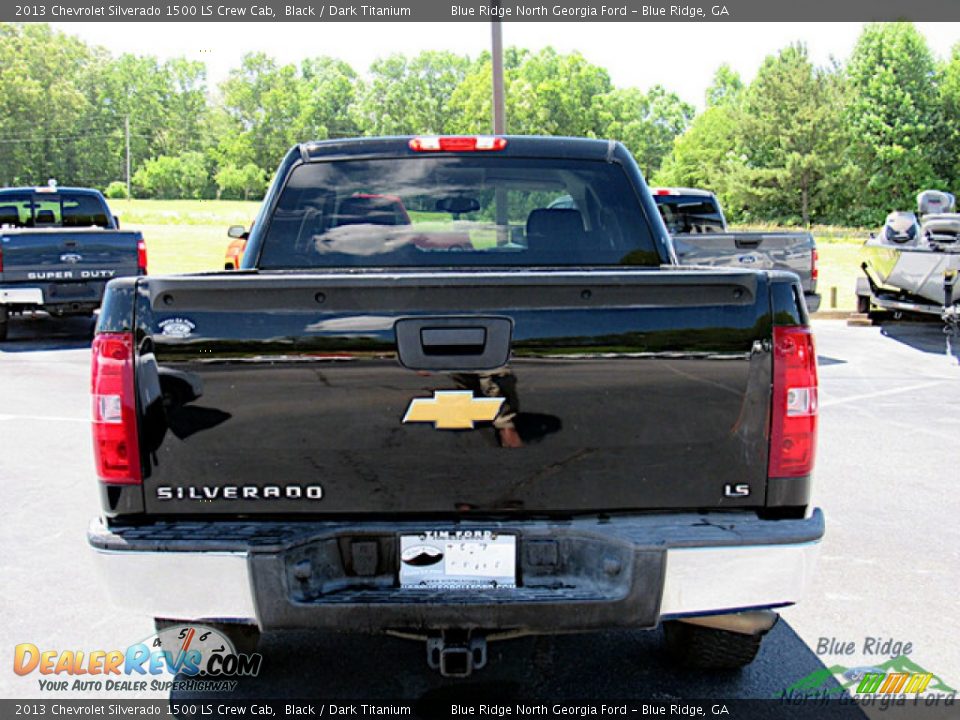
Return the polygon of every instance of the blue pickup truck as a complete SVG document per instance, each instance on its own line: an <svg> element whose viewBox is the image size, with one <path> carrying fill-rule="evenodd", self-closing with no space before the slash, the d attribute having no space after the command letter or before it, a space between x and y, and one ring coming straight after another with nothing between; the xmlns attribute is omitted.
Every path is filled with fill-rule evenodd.
<svg viewBox="0 0 960 720"><path fill-rule="evenodd" d="M90 315L100 306L106 283L113 278L143 275L147 272L146 248L141 232L121 231L102 194L93 189L59 188L52 184L44 187L8 188L0 190L0 341L6 340L10 316L27 311L44 310L53 316Z"/></svg>

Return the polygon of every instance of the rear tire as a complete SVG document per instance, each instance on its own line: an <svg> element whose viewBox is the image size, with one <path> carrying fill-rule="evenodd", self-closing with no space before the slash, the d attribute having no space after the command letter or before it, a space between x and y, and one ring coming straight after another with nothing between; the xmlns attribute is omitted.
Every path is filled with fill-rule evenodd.
<svg viewBox="0 0 960 720"><path fill-rule="evenodd" d="M749 635L675 621L670 621L663 624L665 643L667 651L673 661L680 665L691 668L718 670L742 668L752 662L759 652L763 638L763 634Z"/></svg>
<svg viewBox="0 0 960 720"><path fill-rule="evenodd" d="M0 308L0 342L4 341L7 339L9 323L9 314L7 308Z"/></svg>
<svg viewBox="0 0 960 720"><path fill-rule="evenodd" d="M202 625L214 629L229 639L237 653L244 654L250 654L255 652L258 646L260 638L260 632L258 626L254 624L234 622L216 622L176 620L165 618L154 618L155 629L158 633L168 628L179 625Z"/></svg>
<svg viewBox="0 0 960 720"><path fill-rule="evenodd" d="M870 314L871 304L869 296L865 296L857 295L857 312L861 314Z"/></svg>

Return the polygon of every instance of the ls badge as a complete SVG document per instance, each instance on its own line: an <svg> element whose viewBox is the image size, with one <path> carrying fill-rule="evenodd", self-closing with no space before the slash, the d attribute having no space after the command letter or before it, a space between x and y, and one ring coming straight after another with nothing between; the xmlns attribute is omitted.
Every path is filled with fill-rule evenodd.
<svg viewBox="0 0 960 720"><path fill-rule="evenodd" d="M433 422L435 430L447 430L473 429L476 422L488 422L495 419L505 398L476 398L471 391L435 391L432 398L412 398L402 422L404 423L425 422Z"/></svg>

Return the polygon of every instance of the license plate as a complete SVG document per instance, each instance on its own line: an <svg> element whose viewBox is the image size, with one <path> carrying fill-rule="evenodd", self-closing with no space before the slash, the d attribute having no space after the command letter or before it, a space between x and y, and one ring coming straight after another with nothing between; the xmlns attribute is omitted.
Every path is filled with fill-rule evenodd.
<svg viewBox="0 0 960 720"><path fill-rule="evenodd" d="M463 588L476 589L502 587L516 587L516 536L488 531L426 531L415 535L402 535L400 539L400 564L399 577L401 587L414 589Z"/></svg>
<svg viewBox="0 0 960 720"><path fill-rule="evenodd" d="M0 289L0 304L30 304L43 305L44 301L43 292L41 288L10 288L6 289Z"/></svg>

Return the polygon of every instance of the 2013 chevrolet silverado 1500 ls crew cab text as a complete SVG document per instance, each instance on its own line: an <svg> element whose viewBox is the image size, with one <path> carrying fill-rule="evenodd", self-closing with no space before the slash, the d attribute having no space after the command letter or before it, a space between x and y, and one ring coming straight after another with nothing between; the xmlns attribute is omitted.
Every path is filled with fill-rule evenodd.
<svg viewBox="0 0 960 720"><path fill-rule="evenodd" d="M141 232L120 230L102 195L96 190L76 188L58 188L52 184L44 187L0 189L0 341L7 338L9 315L26 311L42 309L55 316L90 315L99 307L106 283L113 278L146 274L146 249Z"/></svg>
<svg viewBox="0 0 960 720"><path fill-rule="evenodd" d="M771 609L796 603L810 575L825 524L810 502L817 410L817 362L799 281L787 272L677 267L668 233L634 161L621 144L597 140L517 137L421 137L324 141L296 146L283 161L255 222L239 271L168 277L132 278L110 282L93 347L94 436L103 514L88 531L116 599L164 621L202 621L228 632L306 627L399 634L426 639L430 664L448 675L465 675L485 662L487 640L522 634L665 626L667 643L679 657L699 665L727 667L749 663L777 616ZM575 198L577 209L547 207L562 193Z"/></svg>

